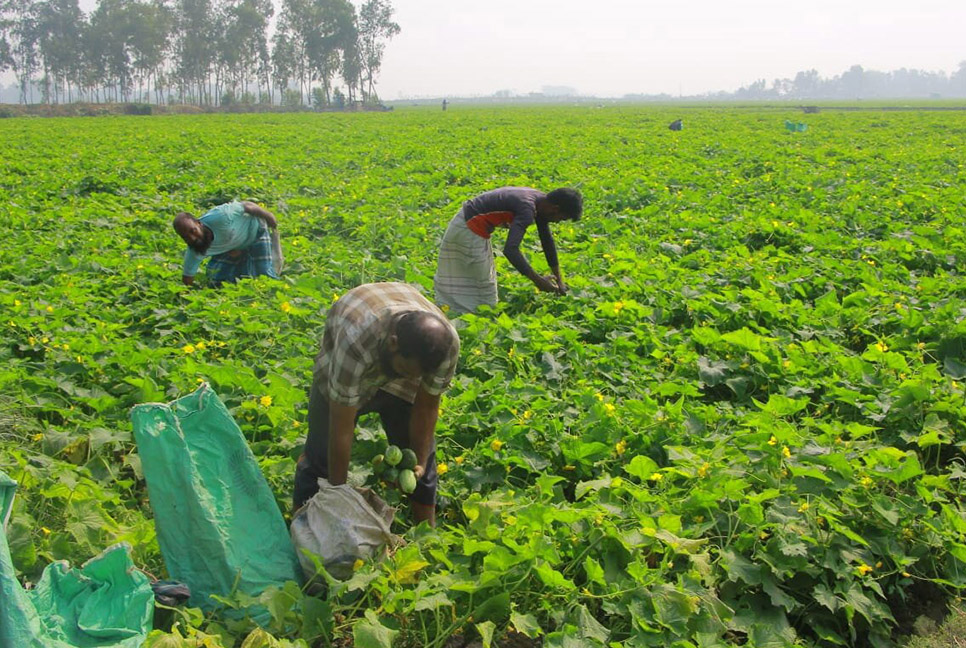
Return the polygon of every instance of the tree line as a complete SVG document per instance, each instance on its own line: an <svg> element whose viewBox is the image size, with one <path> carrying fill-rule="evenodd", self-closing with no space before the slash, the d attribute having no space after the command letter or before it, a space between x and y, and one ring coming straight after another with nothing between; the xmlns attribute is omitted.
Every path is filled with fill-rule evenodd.
<svg viewBox="0 0 966 648"><path fill-rule="evenodd" d="M15 77L21 103L102 102L188 103L206 106L246 103L326 106L377 102L376 83L387 41L400 32L390 0L364 0L358 8L347 0L283 0L272 37L268 29L275 12L272 0L101 0L89 14L81 10L77 0L0 0L0 72L11 71Z"/></svg>
<svg viewBox="0 0 966 648"><path fill-rule="evenodd" d="M854 65L841 74L828 78L820 77L817 70L799 71L794 78L774 79L770 85L764 78L741 88L727 98L742 99L836 99L846 100L865 99L966 97L966 60L963 60L955 72L947 75L944 71L933 72L904 68L887 72L864 69L861 65Z"/></svg>

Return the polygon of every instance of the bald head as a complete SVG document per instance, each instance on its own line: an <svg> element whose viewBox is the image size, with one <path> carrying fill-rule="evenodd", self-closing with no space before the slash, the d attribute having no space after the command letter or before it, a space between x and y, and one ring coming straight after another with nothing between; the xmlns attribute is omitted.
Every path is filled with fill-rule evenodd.
<svg viewBox="0 0 966 648"><path fill-rule="evenodd" d="M454 333L449 324L436 314L424 311L411 311L400 316L395 328L399 354L407 359L416 358L425 374L434 372L448 356L454 344Z"/></svg>

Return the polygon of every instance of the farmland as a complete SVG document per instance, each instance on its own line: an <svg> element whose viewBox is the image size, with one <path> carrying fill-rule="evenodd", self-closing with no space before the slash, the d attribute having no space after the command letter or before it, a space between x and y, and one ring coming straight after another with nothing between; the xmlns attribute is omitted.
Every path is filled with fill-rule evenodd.
<svg viewBox="0 0 966 648"><path fill-rule="evenodd" d="M306 392L328 305L348 288L369 281L409 281L431 293L437 241L462 200L498 185L577 186L585 197L584 219L554 227L569 296L544 296L499 258L500 306L460 318L461 358L456 380L442 402L437 452L442 475L438 529L408 528L405 511L396 520L408 543L387 561L362 565L349 581L316 598L284 583L262 595L273 616L256 645L286 645L445 646L456 636L495 645L509 637L555 646L886 646L966 586L966 350L966 226L966 112L799 112L781 109L636 107L407 109L377 114L218 115L0 120L0 223L6 233L0 268L0 468L21 484L7 533L16 568L30 582L54 559L80 563L114 542L130 542L135 563L160 578L164 571L128 413L135 403L176 399L207 381L234 414L282 508L288 514L294 465L305 433ZM217 291L186 289L180 282L181 243L170 228L171 217L235 199L254 199L278 215L286 254L284 279L246 281ZM175 612L176 635L156 634L147 645L234 645L253 631L251 621ZM354 446L354 478L367 479L368 459L385 445L378 421L363 423ZM546 269L532 231L524 249L538 270ZM806 132L786 132L785 119L808 123ZM671 133L665 125L680 116L685 130Z"/></svg>

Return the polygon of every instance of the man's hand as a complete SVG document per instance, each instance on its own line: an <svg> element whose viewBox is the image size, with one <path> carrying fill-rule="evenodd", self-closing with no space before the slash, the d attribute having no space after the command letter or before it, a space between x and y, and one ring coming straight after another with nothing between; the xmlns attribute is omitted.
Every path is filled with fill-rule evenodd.
<svg viewBox="0 0 966 648"><path fill-rule="evenodd" d="M417 481L422 478L425 473L425 469L423 465L417 464L413 469L413 471Z"/></svg>
<svg viewBox="0 0 966 648"><path fill-rule="evenodd" d="M272 213L258 205L250 201L243 201L242 204L245 211L247 213L263 220L268 228L273 229L277 228L277 220Z"/></svg>
<svg viewBox="0 0 966 648"><path fill-rule="evenodd" d="M559 288L553 278L549 276L535 275L532 279L533 282L539 290L546 292L559 292Z"/></svg>

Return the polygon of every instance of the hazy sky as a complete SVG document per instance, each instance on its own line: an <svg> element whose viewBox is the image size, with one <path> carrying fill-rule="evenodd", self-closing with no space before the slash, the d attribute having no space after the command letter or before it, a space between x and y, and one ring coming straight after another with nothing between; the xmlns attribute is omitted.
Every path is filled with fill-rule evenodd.
<svg viewBox="0 0 966 648"><path fill-rule="evenodd" d="M522 94L549 85L571 86L583 95L618 96L628 93L694 94L719 90L732 91L759 78L793 77L798 71L814 68L824 77L836 76L855 63L881 72L904 67L952 73L966 57L966 0L808 0L802 3L779 0L686 0L653 2L649 0L392 0L401 32L387 47L377 91L386 100L403 96L489 94L505 88Z"/></svg>
<svg viewBox="0 0 966 648"><path fill-rule="evenodd" d="M878 71L909 68L952 73L966 57L966 0L706 0L438 0L391 0L402 32L388 44L377 88L382 99L422 96L488 95L503 89L523 94L549 86L569 86L586 95L615 96L631 93L695 94L720 90L733 91L758 79L791 78L799 71L815 68L822 77L836 76L855 64ZM81 0L81 6L89 11L97 0Z"/></svg>

